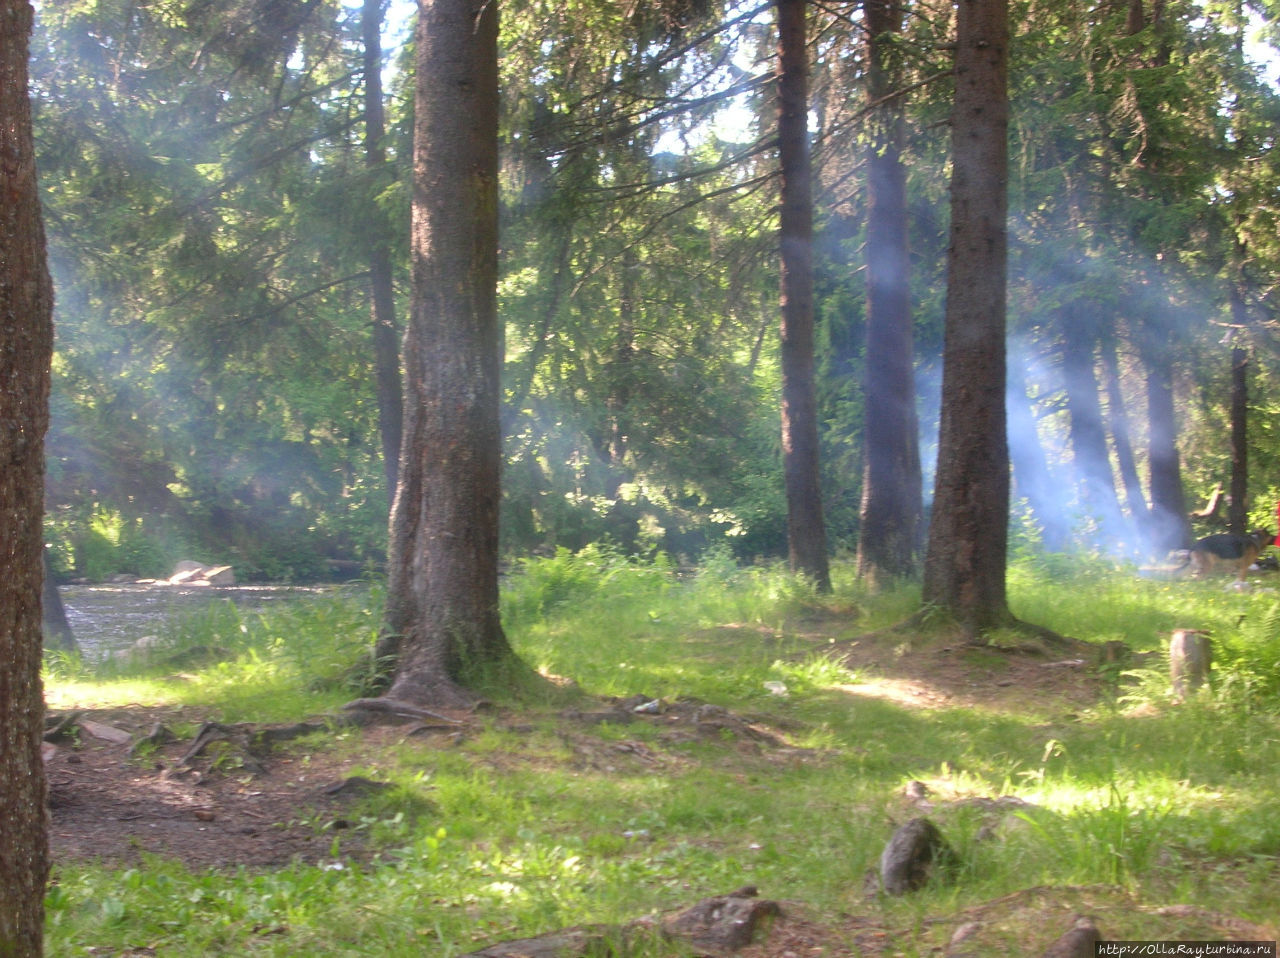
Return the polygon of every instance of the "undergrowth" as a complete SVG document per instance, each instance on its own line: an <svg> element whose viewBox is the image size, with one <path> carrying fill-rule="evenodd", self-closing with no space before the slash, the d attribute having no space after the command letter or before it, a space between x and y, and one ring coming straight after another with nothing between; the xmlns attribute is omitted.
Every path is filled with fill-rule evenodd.
<svg viewBox="0 0 1280 958"><path fill-rule="evenodd" d="M653 725L568 725L555 706L500 702L522 716L517 728L495 721L446 750L410 740L381 754L357 756L358 771L395 786L363 804L355 819L378 853L367 866L346 862L337 842L325 860L271 871L193 872L161 858L124 870L77 862L59 862L48 902L48 955L81 955L146 947L158 953L213 955L459 955L493 942L581 924L624 922L750 883L767 896L803 902L818 916L871 915L901 955L934 954L966 911L1033 887L1086 888L1113 938L1211 937L1212 928L1155 922L1151 908L1183 902L1262 922L1280 911L1280 823L1271 812L1280 800L1280 598L1270 591L1225 592L1220 583L1166 582L1095 564L1025 559L1009 572L1017 615L1090 642L1123 641L1141 657L1114 672L1118 684L1091 709L1045 701L1033 714L978 707L913 708L856 691L877 677L852 673L836 651L840 643L904 618L920 601L910 585L881 596L864 592L846 563L836 564L836 594L822 597L778 566L740 568L720 557L693 573L597 548L521 563L503 589L503 622L520 656L546 674L572 679L585 695L709 702L779 730L782 745L763 745L733 736L679 738ZM55 704L192 702L229 721L286 721L331 708L349 695L348 676L371 653L382 597L377 589L343 592L246 617L224 606L176 623L162 648L143 658L98 665L51 657L46 683ZM902 900L867 893L865 882L895 824L927 811L960 855L957 875ZM1162 651L1172 628L1210 630L1218 653L1214 680L1185 703L1172 700ZM224 651L218 662L174 673L169 656L200 647ZM1013 942L1047 944L1041 916L1029 915L1004 930ZM911 780L925 783L931 804L923 810L902 795ZM327 747L357 749L346 736L334 736Z"/></svg>
<svg viewBox="0 0 1280 958"><path fill-rule="evenodd" d="M286 721L330 709L356 696L372 667L383 593L379 585L306 595L283 601L265 611L244 612L227 599L213 599L203 610L175 613L161 635L146 637L141 646L118 649L97 662L64 653L46 654L47 698L50 707L83 707L143 701L153 704L208 706L221 721Z"/></svg>

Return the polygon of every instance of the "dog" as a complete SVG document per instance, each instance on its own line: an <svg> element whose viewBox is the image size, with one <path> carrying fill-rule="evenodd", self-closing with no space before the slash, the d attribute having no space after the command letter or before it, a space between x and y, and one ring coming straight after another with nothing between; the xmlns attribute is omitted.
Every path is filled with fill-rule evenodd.
<svg viewBox="0 0 1280 958"><path fill-rule="evenodd" d="M1226 533L1215 534L1199 539L1190 550L1188 556L1178 568L1184 568L1189 564L1193 566L1193 575L1200 576L1208 574L1223 566L1236 568L1238 581L1244 581L1248 570L1258 559L1261 552L1273 543L1273 535L1267 529L1258 529L1248 535L1237 535Z"/></svg>

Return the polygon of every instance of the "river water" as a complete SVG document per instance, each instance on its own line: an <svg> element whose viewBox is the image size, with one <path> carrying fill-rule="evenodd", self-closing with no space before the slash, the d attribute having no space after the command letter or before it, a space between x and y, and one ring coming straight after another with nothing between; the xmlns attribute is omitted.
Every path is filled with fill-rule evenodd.
<svg viewBox="0 0 1280 958"><path fill-rule="evenodd" d="M59 590L75 638L85 659L99 659L116 650L126 648L144 636L163 635L168 620L177 615L196 613L216 602L231 601L243 612L261 611L275 603L330 591L332 586L301 587L268 585L224 587L120 584L62 585Z"/></svg>

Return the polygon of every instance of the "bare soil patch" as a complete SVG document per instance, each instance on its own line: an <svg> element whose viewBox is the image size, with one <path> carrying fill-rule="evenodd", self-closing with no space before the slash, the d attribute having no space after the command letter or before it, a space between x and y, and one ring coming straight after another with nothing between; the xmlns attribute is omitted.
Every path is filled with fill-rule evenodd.
<svg viewBox="0 0 1280 958"><path fill-rule="evenodd" d="M847 693L887 699L910 708L979 708L997 712L1071 711L1096 704L1115 687L1106 671L1139 664L1144 655L1132 656L1116 642L1104 647L1066 637L1051 645L1036 638L1013 638L1006 644L977 645L959 635L927 634L906 627L852 635L857 613L817 608L779 630L763 626L731 625L709 630L701 638L714 643L717 632L750 629L758 634L762 644L794 651L797 640L808 654L822 654L837 659L860 678L843 688Z"/></svg>
<svg viewBox="0 0 1280 958"><path fill-rule="evenodd" d="M354 771L412 735L447 748L479 729L483 720L465 713L441 714L450 724L416 722L355 726L348 730L359 742L339 749L329 740L306 746L293 741L296 726L215 726L229 734L212 736L207 747L191 755L202 734L149 742L157 728L204 726L195 711L138 706L50 715L48 726L63 721L67 728L44 746L49 793L51 849L54 861L94 860L108 865L133 866L149 854L177 860L192 868L274 867L296 861L312 864L330 861L334 831L342 831L341 856L358 860L368 856L346 815L353 801L368 791ZM662 745L709 739L741 753L776 752L781 759L792 754L781 733L758 720L692 700L663 704L661 712L645 712L643 696L560 712L561 738L582 767L607 772L641 766L655 769L685 763L687 759L639 740L604 741L587 731L594 724L647 724L660 728ZM527 715L490 713L483 721L520 733L532 729ZM502 755L489 755L485 761L501 764Z"/></svg>
<svg viewBox="0 0 1280 958"><path fill-rule="evenodd" d="M865 677L863 681L846 688L850 693L880 696L922 708L965 707L1004 712L1053 709L1068 710L1093 705L1109 691L1109 681L1098 671L1104 652L1096 646L1071 639L1053 649L1035 640L1007 646L976 646L956 637L915 638L909 635L877 634L834 643L830 649L841 656L847 667Z"/></svg>
<svg viewBox="0 0 1280 958"><path fill-rule="evenodd" d="M193 744L189 739L132 751L133 744L148 735L157 722L172 725L199 720L188 711L138 707L84 712L71 741L46 746L46 769L49 782L50 840L53 861L94 860L110 865L131 866L150 854L180 861L193 869L279 866L295 860L314 864L327 859L333 840L324 830L344 827L347 796L328 794L325 789L345 779L349 762L331 749L263 751L251 771L235 749L211 749L184 766L180 760ZM86 731L86 726L127 733L129 741L114 741ZM359 843L343 838L344 855L360 855ZM370 748L376 748L379 729L369 729Z"/></svg>

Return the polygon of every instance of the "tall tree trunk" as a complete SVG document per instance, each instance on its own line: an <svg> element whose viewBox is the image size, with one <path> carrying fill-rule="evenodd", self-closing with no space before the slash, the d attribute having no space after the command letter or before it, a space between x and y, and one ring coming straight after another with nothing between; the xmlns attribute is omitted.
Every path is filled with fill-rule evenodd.
<svg viewBox="0 0 1280 958"><path fill-rule="evenodd" d="M968 634L977 635L1013 622L1006 591L1007 532L1010 486L1005 407L1006 355L1008 0L960 0L957 11L956 86L952 123L951 216L940 432L934 501L924 568L923 601L950 613Z"/></svg>
<svg viewBox="0 0 1280 958"><path fill-rule="evenodd" d="M1114 542L1121 536L1120 512L1110 461L1095 369L1095 350L1097 338L1092 325L1081 315L1082 305L1077 303L1064 308L1062 318L1062 368L1069 414L1069 433L1080 506L1085 516L1092 519L1103 540Z"/></svg>
<svg viewBox="0 0 1280 958"><path fill-rule="evenodd" d="M1147 516L1147 504L1143 493L1132 446L1128 419L1121 387L1119 366L1114 335L1108 335L1101 344L1101 357L1106 378L1107 420L1125 495L1126 506L1134 522L1143 523Z"/></svg>
<svg viewBox="0 0 1280 958"><path fill-rule="evenodd" d="M1248 522L1248 463L1247 430L1248 407L1247 378L1249 355L1246 349L1237 346L1232 350L1231 435L1232 466L1230 484L1230 500L1228 506L1228 531L1238 535L1246 535ZM1233 292L1233 300L1239 297Z"/></svg>
<svg viewBox="0 0 1280 958"><path fill-rule="evenodd" d="M1060 489L1052 476L1043 448L1026 389L1025 371L1016 361L1008 363L1007 426L1014 483L1017 493L1026 499L1036 520L1040 526L1042 545L1047 552L1059 552L1066 548L1069 536L1069 527L1065 517Z"/></svg>
<svg viewBox="0 0 1280 958"><path fill-rule="evenodd" d="M383 649L394 653L397 665L387 697L419 704L465 705L475 701L474 687L516 664L499 620L498 570L501 439L499 421L500 338L496 305L498 220L497 216L498 106L497 7L491 0L420 0L417 29L412 248L412 304L404 354L406 392L400 483L391 518L388 591Z"/></svg>
<svg viewBox="0 0 1280 958"><path fill-rule="evenodd" d="M820 591L828 593L831 589L821 494L815 384L813 280L813 213L807 119L808 105L806 13L807 0L776 0L778 23L779 74L778 79L778 129L782 200L780 221L781 295L782 437L791 568L809 577Z"/></svg>
<svg viewBox="0 0 1280 958"><path fill-rule="evenodd" d="M868 49L867 101L872 110L870 124L871 138L866 156L868 175L867 274L867 320L864 434L865 460L857 562L859 573L875 587L881 580L912 575L916 570L922 520L922 483L913 374L913 336L908 277L908 241L905 173L901 159L903 116L900 102L890 98L898 83L896 40L902 28L902 8L891 0L866 0L864 7Z"/></svg>
<svg viewBox="0 0 1280 958"><path fill-rule="evenodd" d="M1147 375L1149 497L1151 505L1149 516L1149 537L1153 550L1161 553L1187 545L1191 537L1181 478L1179 455L1177 447L1177 423L1172 384L1173 374L1171 355L1166 342L1159 341L1163 333L1158 324L1149 319L1143 325L1142 356Z"/></svg>
<svg viewBox="0 0 1280 958"><path fill-rule="evenodd" d="M372 198L367 212L370 289L376 383L382 451L389 503L393 501L397 488L403 421L403 401L400 362L400 336L395 319L394 294L389 228L386 218ZM388 177L389 172L384 142L386 133L383 101L381 29L383 24L383 0L363 0L362 21L364 52L366 164L373 184L382 184Z"/></svg>
<svg viewBox="0 0 1280 958"><path fill-rule="evenodd" d="M1177 440L1178 429L1173 390L1173 344L1177 332L1164 318L1174 311L1168 302L1163 310L1150 311L1139 318L1139 352L1147 374L1148 449L1149 489L1148 539L1154 552L1161 553L1190 544L1191 532L1182 484ZM1130 37L1150 26L1157 40L1156 49L1148 60L1134 53L1126 75L1126 94L1141 114L1145 102L1135 92L1141 70L1161 70L1168 65L1171 55L1170 34L1160 28L1166 7L1163 0L1152 0L1149 18L1141 0L1131 0L1125 30ZM1157 179L1171 144L1149 141L1139 157L1134 158L1134 164L1145 169L1149 182ZM1143 197L1152 203L1168 203L1168 198L1153 194L1152 188L1142 188ZM1161 285L1163 278L1157 274L1151 277L1153 287ZM1151 126L1146 117L1140 117L1145 129Z"/></svg>
<svg viewBox="0 0 1280 958"><path fill-rule="evenodd" d="M44 437L48 422L53 299L38 195L28 91L28 55L33 9L25 0L0 0L0 384L0 528L0 727L0 954L8 958L34 958L42 953L43 905L48 869L46 786L41 750L44 712L41 681Z"/></svg>
<svg viewBox="0 0 1280 958"><path fill-rule="evenodd" d="M637 315L636 277L639 273L640 264L634 246L628 245L622 252L617 331L610 372L611 383L606 401L607 420L602 455L605 466L605 499L617 500L623 482L631 480L625 468L630 429L628 425L634 377L635 335Z"/></svg>

